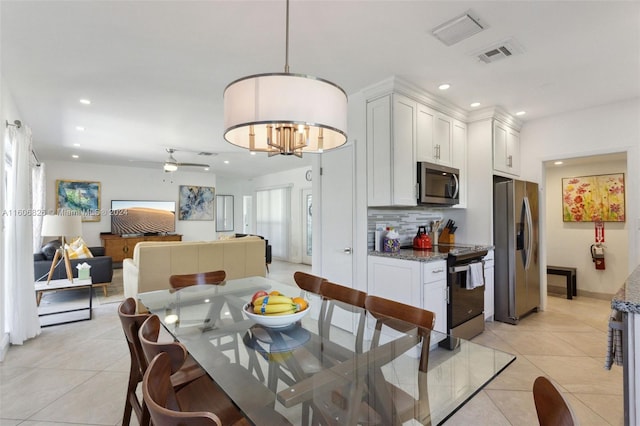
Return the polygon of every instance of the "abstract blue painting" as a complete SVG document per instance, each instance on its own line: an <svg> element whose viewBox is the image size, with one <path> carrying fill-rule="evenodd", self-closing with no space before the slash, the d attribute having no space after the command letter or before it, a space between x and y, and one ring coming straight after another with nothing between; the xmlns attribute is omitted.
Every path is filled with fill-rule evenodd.
<svg viewBox="0 0 640 426"><path fill-rule="evenodd" d="M215 188L211 187L180 185L179 190L179 220L214 220Z"/></svg>

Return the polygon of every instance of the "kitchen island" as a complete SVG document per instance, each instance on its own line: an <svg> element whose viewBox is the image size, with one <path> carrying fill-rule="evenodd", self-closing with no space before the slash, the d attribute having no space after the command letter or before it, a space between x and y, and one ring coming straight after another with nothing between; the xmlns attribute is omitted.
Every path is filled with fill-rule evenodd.
<svg viewBox="0 0 640 426"><path fill-rule="evenodd" d="M624 405L625 425L632 426L640 425L640 409L639 405L640 391L640 310L640 265L629 276L624 284L612 299L611 307L623 313L623 357L624 363L623 367L624 383Z"/></svg>

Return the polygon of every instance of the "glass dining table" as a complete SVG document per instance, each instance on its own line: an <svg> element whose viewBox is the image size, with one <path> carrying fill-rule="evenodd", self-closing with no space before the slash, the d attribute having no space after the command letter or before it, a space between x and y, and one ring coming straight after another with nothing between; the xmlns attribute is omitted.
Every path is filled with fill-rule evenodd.
<svg viewBox="0 0 640 426"><path fill-rule="evenodd" d="M225 281L219 285L199 285L176 290L164 290L142 293L137 296L151 313L158 315L165 328L175 339L183 344L192 356L253 424L282 424L283 418L295 425L306 424L305 418L310 412L336 424L363 423L394 424L442 424L489 382L515 360L514 355L460 339L454 349L442 348L435 343L446 337L435 331L431 333L427 373L419 372L419 341L417 333L410 331L403 333L383 328L383 335L379 344L372 347L371 342L375 320L371 314L364 312L366 320L362 349L356 346L356 333L343 329L350 327L352 313L342 313L341 328L331 323L328 335L318 316L320 301L297 287L262 277L250 277ZM310 301L310 313L298 322L282 328L268 328L255 323L242 310L258 290L275 291L293 297L301 295ZM395 408L381 414L377 408L381 403L379 391L383 388L401 389L422 412L426 406L428 414L417 415L408 423L398 418ZM276 416L265 415L266 409Z"/></svg>

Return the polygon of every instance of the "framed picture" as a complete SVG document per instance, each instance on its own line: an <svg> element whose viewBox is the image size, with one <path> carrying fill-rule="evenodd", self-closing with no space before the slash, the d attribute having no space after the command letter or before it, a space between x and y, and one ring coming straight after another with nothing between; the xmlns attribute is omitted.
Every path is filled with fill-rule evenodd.
<svg viewBox="0 0 640 426"><path fill-rule="evenodd" d="M179 190L179 220L207 220L214 221L215 188L211 187L192 186L180 185Z"/></svg>
<svg viewBox="0 0 640 426"><path fill-rule="evenodd" d="M563 222L625 222L625 192L624 173L618 174L611 174L566 178L562 178L562 190Z"/></svg>
<svg viewBox="0 0 640 426"><path fill-rule="evenodd" d="M69 180L56 180L56 209L59 214L63 212L72 212L82 215L82 222L97 222L101 220L100 207L100 182L96 182Z"/></svg>

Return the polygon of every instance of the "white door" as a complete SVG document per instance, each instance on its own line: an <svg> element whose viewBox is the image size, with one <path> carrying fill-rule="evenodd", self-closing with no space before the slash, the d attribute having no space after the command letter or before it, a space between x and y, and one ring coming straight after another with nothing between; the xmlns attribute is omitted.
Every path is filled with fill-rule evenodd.
<svg viewBox="0 0 640 426"><path fill-rule="evenodd" d="M323 153L321 159L321 174L320 178L321 190L321 199L315 201L320 203L321 219L321 262L320 275L335 283L348 287L353 287L353 258L352 254L353 240L353 223L354 199L353 195L354 167L353 145L349 143L346 147ZM343 312L335 312L334 324L353 332L353 317ZM343 317L338 316L339 313L344 313Z"/></svg>
<svg viewBox="0 0 640 426"><path fill-rule="evenodd" d="M301 234L302 236L302 245L301 243L302 251L302 263L310 265L312 264L312 227L313 229L312 220L312 189L303 189L301 194L302 230Z"/></svg>

